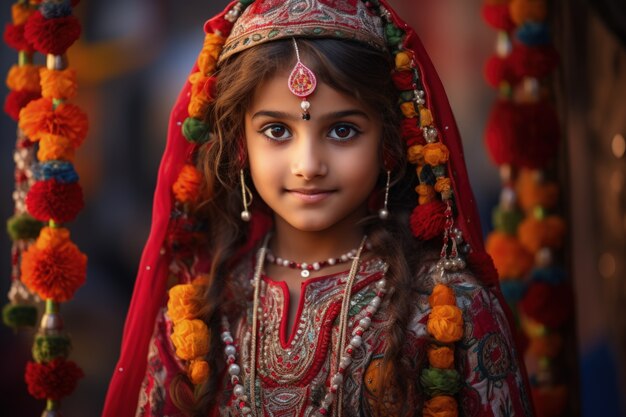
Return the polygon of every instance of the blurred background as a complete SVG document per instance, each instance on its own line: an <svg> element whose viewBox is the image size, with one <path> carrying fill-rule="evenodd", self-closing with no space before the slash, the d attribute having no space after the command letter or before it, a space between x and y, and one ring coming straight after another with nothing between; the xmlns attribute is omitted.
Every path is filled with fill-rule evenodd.
<svg viewBox="0 0 626 417"><path fill-rule="evenodd" d="M71 358L82 366L86 375L73 395L62 403L65 417L99 415L118 354L122 330L143 245L149 231L151 203L158 165L164 146L169 111L201 47L204 21L224 8L226 0L93 0L81 2L75 11L83 26L83 36L70 50L70 66L79 72L79 97L74 101L89 114L90 132L75 161L85 195L86 208L70 226L73 241L89 256L87 283L62 310L66 328L71 333L74 349ZM569 266L576 296L575 334L571 346L566 347L574 356L572 415L613 417L624 416L626 343L626 231L626 159L624 155L626 122L626 7L623 0L553 1L551 20L554 41L563 61L556 82L560 116L564 131L561 155L563 168L562 197L569 225ZM495 34L480 17L481 0L389 0L405 19L418 31L443 79L463 137L468 167L486 233L491 225L491 210L499 199L500 183L497 167L490 162L483 141L485 123L496 92L484 84L483 65L494 50ZM29 397L23 377L25 362L29 360L33 334L28 332L15 333L0 325L0 409L3 415L39 416L44 404ZM0 117L1 145L0 180L0 217L6 219L12 215L13 159L16 125L8 116ZM10 282L10 241L4 233L0 237L0 297L4 305ZM0 73L5 74L17 60L16 53L6 46L0 50ZM10 22L9 3L0 8L0 22Z"/></svg>

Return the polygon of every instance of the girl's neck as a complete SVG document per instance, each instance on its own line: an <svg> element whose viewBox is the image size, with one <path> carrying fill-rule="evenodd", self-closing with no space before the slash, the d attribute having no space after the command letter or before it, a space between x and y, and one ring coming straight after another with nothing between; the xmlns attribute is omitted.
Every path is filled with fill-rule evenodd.
<svg viewBox="0 0 626 417"><path fill-rule="evenodd" d="M343 224L338 224L328 229L321 231L309 232L296 229L280 219L275 220L275 231L270 243L270 249L277 256L293 261L310 263L337 257L358 247L364 235L364 228L350 221Z"/></svg>

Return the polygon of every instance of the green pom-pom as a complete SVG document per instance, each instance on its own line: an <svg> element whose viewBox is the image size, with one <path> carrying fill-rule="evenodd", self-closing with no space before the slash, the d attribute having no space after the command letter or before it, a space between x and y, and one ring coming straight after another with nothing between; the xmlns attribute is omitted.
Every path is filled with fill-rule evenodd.
<svg viewBox="0 0 626 417"><path fill-rule="evenodd" d="M495 229L510 235L516 234L519 225L523 219L523 215L520 211L504 209L500 207L496 207L492 213L492 221Z"/></svg>
<svg viewBox="0 0 626 417"><path fill-rule="evenodd" d="M27 214L21 214L19 215L15 215L7 220L7 231L10 237L14 241L21 240L36 239L38 236L43 225L42 223L31 216Z"/></svg>
<svg viewBox="0 0 626 417"><path fill-rule="evenodd" d="M194 118L189 117L183 122L182 131L185 138L189 141L193 143L201 144L207 142L210 138L210 129L208 125L202 121Z"/></svg>
<svg viewBox="0 0 626 417"><path fill-rule="evenodd" d="M48 362L58 357L66 358L69 356L71 349L71 340L65 335L52 335L38 334L35 338L32 350L33 357L37 363Z"/></svg>
<svg viewBox="0 0 626 417"><path fill-rule="evenodd" d="M401 102L409 102L414 100L414 95L413 91L404 91L400 92L400 98Z"/></svg>
<svg viewBox="0 0 626 417"><path fill-rule="evenodd" d="M447 176L446 175L446 169L445 165L438 165L431 168L434 176L438 178L439 177Z"/></svg>
<svg viewBox="0 0 626 417"><path fill-rule="evenodd" d="M454 395L460 390L460 381L461 379L459 373L453 369L442 369L429 367L424 369L421 374L420 381L425 393L429 396L444 395Z"/></svg>
<svg viewBox="0 0 626 417"><path fill-rule="evenodd" d="M2 314L4 324L9 327L16 329L27 327L36 327L38 312L35 306L23 304L13 304L9 303L3 307Z"/></svg>
<svg viewBox="0 0 626 417"><path fill-rule="evenodd" d="M401 43L404 33L400 28L391 23L390 23L385 26L385 32L387 43L394 46Z"/></svg>

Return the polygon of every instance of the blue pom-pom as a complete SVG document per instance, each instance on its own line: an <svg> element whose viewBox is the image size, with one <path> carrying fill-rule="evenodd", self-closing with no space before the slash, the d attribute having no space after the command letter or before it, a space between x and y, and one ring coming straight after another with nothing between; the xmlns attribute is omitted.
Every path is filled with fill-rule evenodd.
<svg viewBox="0 0 626 417"><path fill-rule="evenodd" d="M508 303L514 304L520 301L524 296L528 288L527 283L521 280L504 280L500 282L501 290L503 294Z"/></svg>
<svg viewBox="0 0 626 417"><path fill-rule="evenodd" d="M71 0L64 0L59 2L51 2L49 3L45 2L41 4L39 9L41 13L46 19L50 19L64 17L68 16L72 13Z"/></svg>
<svg viewBox="0 0 626 417"><path fill-rule="evenodd" d="M420 173L420 182L425 184L434 185L436 181L436 178L431 166L429 165L425 165L422 169Z"/></svg>
<svg viewBox="0 0 626 417"><path fill-rule="evenodd" d="M534 281L544 282L553 285L557 285L565 281L567 277L565 270L557 266L549 266L551 267L540 268L534 269L531 274L531 279Z"/></svg>
<svg viewBox="0 0 626 417"><path fill-rule="evenodd" d="M78 182L79 178L72 164L66 161L47 161L47 162L35 164L32 169L34 177L37 181L43 181L53 179L61 183L73 183Z"/></svg>
<svg viewBox="0 0 626 417"><path fill-rule="evenodd" d="M517 29L516 34L517 39L522 43L529 46L536 46L549 44L551 42L549 28L545 23L528 22L523 25Z"/></svg>

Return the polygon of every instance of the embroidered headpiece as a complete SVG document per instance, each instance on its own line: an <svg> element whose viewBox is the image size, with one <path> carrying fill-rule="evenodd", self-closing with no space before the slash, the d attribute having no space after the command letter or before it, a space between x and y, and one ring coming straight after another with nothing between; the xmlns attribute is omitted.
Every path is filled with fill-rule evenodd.
<svg viewBox="0 0 626 417"><path fill-rule="evenodd" d="M378 49L385 50L386 46L383 28L382 20L366 7L364 2L357 0L325 0L315 1L309 0L297 1L271 0L269 1L255 2L247 8L237 18L237 9L233 12L232 19L236 21L224 46L219 61L223 60L236 53L263 43L284 38L300 37L313 38L331 38L350 39L364 42Z"/></svg>

